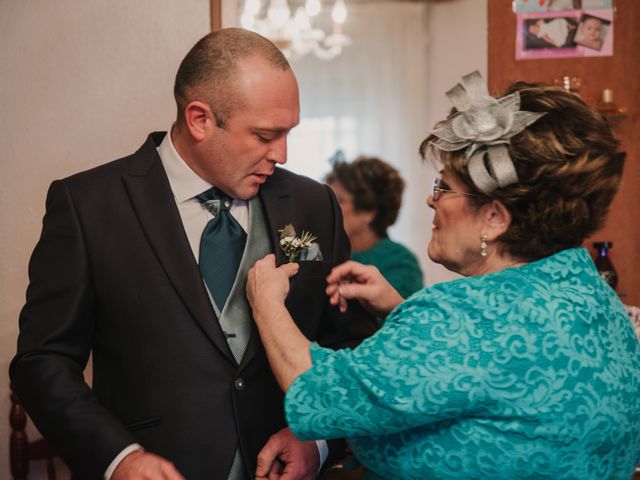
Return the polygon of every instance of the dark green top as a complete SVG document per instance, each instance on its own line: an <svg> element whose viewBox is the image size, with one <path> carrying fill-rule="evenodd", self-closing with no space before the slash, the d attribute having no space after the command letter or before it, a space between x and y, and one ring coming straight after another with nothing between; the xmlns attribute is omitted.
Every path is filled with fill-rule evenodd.
<svg viewBox="0 0 640 480"><path fill-rule="evenodd" d="M385 278L400 294L404 298L406 298L423 287L423 275L416 257L412 252L402 245L393 241L386 237L381 240L371 248L364 251L352 252L351 258L355 261L368 265L373 265L377 267Z"/></svg>

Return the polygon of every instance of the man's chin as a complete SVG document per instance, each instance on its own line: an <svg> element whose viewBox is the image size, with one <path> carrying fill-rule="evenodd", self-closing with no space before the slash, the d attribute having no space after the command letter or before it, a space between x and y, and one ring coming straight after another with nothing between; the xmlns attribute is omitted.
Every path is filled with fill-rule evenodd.
<svg viewBox="0 0 640 480"><path fill-rule="evenodd" d="M244 182L238 185L233 194L233 197L242 200L248 200L252 198L257 195L259 191L261 186L269 179L269 175L253 175L253 176L246 178Z"/></svg>
<svg viewBox="0 0 640 480"><path fill-rule="evenodd" d="M240 200L248 200L256 196L260 188L260 184L257 183L252 185L241 188L237 193L235 197Z"/></svg>

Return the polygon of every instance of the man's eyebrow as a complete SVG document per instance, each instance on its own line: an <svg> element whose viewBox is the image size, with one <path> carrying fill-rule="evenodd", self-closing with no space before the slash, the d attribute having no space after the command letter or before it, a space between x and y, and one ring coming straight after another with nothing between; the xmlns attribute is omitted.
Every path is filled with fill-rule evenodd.
<svg viewBox="0 0 640 480"><path fill-rule="evenodd" d="M253 129L254 131L263 132L278 132L286 130L285 128L277 127L254 127Z"/></svg>
<svg viewBox="0 0 640 480"><path fill-rule="evenodd" d="M295 127L295 125L291 127L253 127L253 131L255 132L266 133L275 133L273 134L281 133L285 133L289 131L293 128Z"/></svg>

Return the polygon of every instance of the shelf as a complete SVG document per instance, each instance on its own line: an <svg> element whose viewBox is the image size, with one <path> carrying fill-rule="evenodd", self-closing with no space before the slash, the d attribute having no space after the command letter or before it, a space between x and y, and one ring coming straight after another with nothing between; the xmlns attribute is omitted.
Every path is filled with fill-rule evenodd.
<svg viewBox="0 0 640 480"><path fill-rule="evenodd" d="M618 114L605 114L603 115L608 121L613 123L617 123L623 120L629 119L629 115L625 113L620 113Z"/></svg>

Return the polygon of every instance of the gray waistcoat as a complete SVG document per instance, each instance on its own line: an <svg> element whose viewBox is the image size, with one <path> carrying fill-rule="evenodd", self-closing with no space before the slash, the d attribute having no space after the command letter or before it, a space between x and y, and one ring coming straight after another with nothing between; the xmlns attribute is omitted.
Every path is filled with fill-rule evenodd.
<svg viewBox="0 0 640 480"><path fill-rule="evenodd" d="M246 349L250 337L252 316L252 312L245 293L245 288L248 272L255 262L271 252L271 247L267 225L262 205L259 198L255 197L248 202L249 212L249 221L247 241L243 256L232 289L221 313L217 311L214 301L212 303L218 315L222 329L227 335L227 341L236 360L239 364ZM227 480L243 480L248 479L247 474L244 470L241 454L238 448Z"/></svg>

